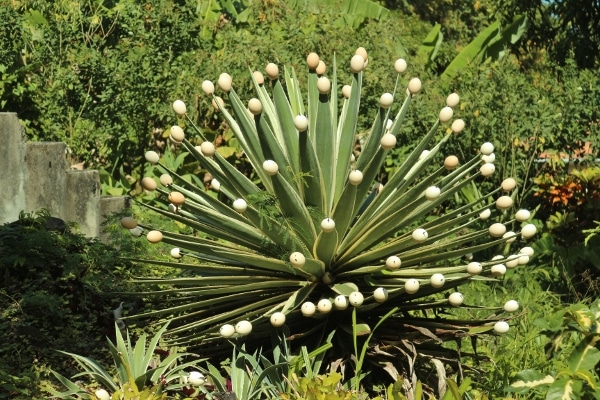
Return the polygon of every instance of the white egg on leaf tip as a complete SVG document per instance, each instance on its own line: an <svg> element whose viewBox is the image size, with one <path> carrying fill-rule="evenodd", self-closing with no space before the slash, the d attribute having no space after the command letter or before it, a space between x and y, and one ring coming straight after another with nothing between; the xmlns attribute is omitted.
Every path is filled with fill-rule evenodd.
<svg viewBox="0 0 600 400"><path fill-rule="evenodd" d="M398 269L401 265L401 259L397 256L389 256L386 260L385 264L387 268L393 270Z"/></svg>
<svg viewBox="0 0 600 400"><path fill-rule="evenodd" d="M334 231L335 229L335 223L333 219L329 218L326 218L321 221L321 230L326 233L329 233Z"/></svg>
<svg viewBox="0 0 600 400"><path fill-rule="evenodd" d="M242 336L246 336L250 334L253 328L251 322L246 320L241 320L243 321L239 321L235 326L235 332Z"/></svg>
<svg viewBox="0 0 600 400"><path fill-rule="evenodd" d="M198 371L191 371L188 375L187 379L188 383L189 383L194 386L200 386L204 385L205 381L205 376L201 373Z"/></svg>
<svg viewBox="0 0 600 400"><path fill-rule="evenodd" d="M421 228L418 228L413 231L412 236L413 240L415 240L417 242L423 242L427 240L428 238L428 233L425 229Z"/></svg>
<svg viewBox="0 0 600 400"><path fill-rule="evenodd" d="M503 334L508 332L510 327L509 328L509 324L505 321L499 321L494 324L494 328L493 328L496 333Z"/></svg>
<svg viewBox="0 0 600 400"><path fill-rule="evenodd" d="M235 333L235 328L233 325L229 324L225 324L221 326L219 332L222 337L227 338L228 338L234 335Z"/></svg>
<svg viewBox="0 0 600 400"><path fill-rule="evenodd" d="M270 320L271 325L275 327L280 327L284 325L286 320L286 317L284 313L280 312L276 312L271 315Z"/></svg>
<svg viewBox="0 0 600 400"><path fill-rule="evenodd" d="M518 310L519 308L519 303L515 300L508 300L504 305L503 307L506 312L514 312Z"/></svg>
<svg viewBox="0 0 600 400"><path fill-rule="evenodd" d="M309 301L303 303L301 307L301 311L302 315L306 317L310 317L314 315L316 310L316 308L315 304Z"/></svg>
<svg viewBox="0 0 600 400"><path fill-rule="evenodd" d="M347 297L343 295L339 294L341 295L336 296L334 300L334 304L337 310L344 310L348 308L349 302Z"/></svg>
<svg viewBox="0 0 600 400"><path fill-rule="evenodd" d="M382 287L378 287L380 288L375 289L373 293L373 296L376 302L382 303L388 299L388 290Z"/></svg>
<svg viewBox="0 0 600 400"><path fill-rule="evenodd" d="M420 283L417 279L411 278L406 281L404 285L404 289L406 293L410 294L414 294L418 291L420 287Z"/></svg>
<svg viewBox="0 0 600 400"><path fill-rule="evenodd" d="M181 100L175 100L172 105L172 108L175 113L179 115L184 115L187 113L187 109L185 103Z"/></svg>
<svg viewBox="0 0 600 400"><path fill-rule="evenodd" d="M301 267L305 265L306 259L305 257L302 253L298 252L292 252L289 258L291 264L295 267Z"/></svg>
<svg viewBox="0 0 600 400"><path fill-rule="evenodd" d="M436 273L431 276L430 281L431 286L435 288L440 288L444 286L445 282L445 276L440 273Z"/></svg>
<svg viewBox="0 0 600 400"><path fill-rule="evenodd" d="M351 305L355 307L359 307L363 303L364 299L364 297L361 292L355 291L348 296L348 300Z"/></svg>
<svg viewBox="0 0 600 400"><path fill-rule="evenodd" d="M333 306L331 301L326 298L322 298L317 304L317 308L320 313L325 314L329 313L332 309Z"/></svg>
<svg viewBox="0 0 600 400"><path fill-rule="evenodd" d="M453 294L452 292L448 298L448 302L452 305L455 306L459 306L463 304L464 300L464 297L462 293L458 292L454 292Z"/></svg>

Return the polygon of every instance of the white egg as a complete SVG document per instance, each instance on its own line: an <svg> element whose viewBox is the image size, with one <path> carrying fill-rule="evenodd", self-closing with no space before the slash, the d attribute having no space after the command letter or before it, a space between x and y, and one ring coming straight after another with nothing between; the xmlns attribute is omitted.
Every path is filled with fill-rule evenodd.
<svg viewBox="0 0 600 400"><path fill-rule="evenodd" d="M468 273L472 275L476 275L480 274L483 268L482 269L482 264L478 262L470 262L467 266L466 270L467 270Z"/></svg>
<svg viewBox="0 0 600 400"><path fill-rule="evenodd" d="M437 186L431 186L427 188L425 192L425 196L428 200L432 200L436 199L440 196L441 192L440 188Z"/></svg>
<svg viewBox="0 0 600 400"><path fill-rule="evenodd" d="M455 292L451 294L450 295L448 298L449 303L454 306L460 306L464 301L464 296L459 292Z"/></svg>
<svg viewBox="0 0 600 400"><path fill-rule="evenodd" d="M482 211L481 211L479 215L479 218L482 220L487 220L491 215L491 211L490 209L486 209Z"/></svg>
<svg viewBox="0 0 600 400"><path fill-rule="evenodd" d="M386 259L386 267L389 269L393 270L398 269L401 265L401 261L399 257L395 256L391 256Z"/></svg>
<svg viewBox="0 0 600 400"><path fill-rule="evenodd" d="M232 205L235 211L242 213L246 211L247 207L247 204L245 200L240 198L234 201Z"/></svg>
<svg viewBox="0 0 600 400"><path fill-rule="evenodd" d="M480 167L480 171L482 175L482 176L487 177L492 175L495 171L495 165L491 163L485 163Z"/></svg>
<svg viewBox="0 0 600 400"><path fill-rule="evenodd" d="M385 150L389 150L394 148L397 144L397 140L396 136L390 133L385 133L387 134L384 134L380 141L380 143L381 147Z"/></svg>
<svg viewBox="0 0 600 400"><path fill-rule="evenodd" d="M296 129L300 132L304 132L307 130L308 126L308 120L306 116L302 115L299 115L295 117L294 122Z"/></svg>
<svg viewBox="0 0 600 400"><path fill-rule="evenodd" d="M304 266L306 259L304 255L302 253L298 252L293 252L290 256L289 258L291 265L298 268Z"/></svg>
<svg viewBox="0 0 600 400"><path fill-rule="evenodd" d="M480 148L480 152L485 155L487 155L491 154L494 150L494 146L493 144L489 142L486 142L482 144Z"/></svg>
<svg viewBox="0 0 600 400"><path fill-rule="evenodd" d="M235 328L233 325L229 324L224 324L220 329L219 331L221 336L225 338L228 338L232 336L235 332Z"/></svg>
<svg viewBox="0 0 600 400"><path fill-rule="evenodd" d="M537 230L536 226L533 224L526 224L521 230L521 236L525 239L529 239L536 235Z"/></svg>
<svg viewBox="0 0 600 400"><path fill-rule="evenodd" d="M494 331L500 334L504 334L504 333L508 332L509 328L509 324L505 321L499 321L495 323L494 327Z"/></svg>
<svg viewBox="0 0 600 400"><path fill-rule="evenodd" d="M314 303L308 301L302 304L301 309L302 314L306 317L310 317L314 315L316 310L316 305L315 307Z"/></svg>
<svg viewBox="0 0 600 400"><path fill-rule="evenodd" d="M407 63L404 59L400 58L395 61L394 66L396 72L401 73L405 72L407 68Z"/></svg>
<svg viewBox="0 0 600 400"><path fill-rule="evenodd" d="M417 241L418 242L423 242L427 240L428 238L428 234L426 230L422 228L418 228L413 231L412 236L413 240Z"/></svg>
<svg viewBox="0 0 600 400"><path fill-rule="evenodd" d="M451 107L447 106L441 109L439 113L439 118L440 122L448 122L453 116L453 110Z"/></svg>
<svg viewBox="0 0 600 400"><path fill-rule="evenodd" d="M196 386L200 386L204 384L205 382L205 378L203 374L197 371L191 371L188 376L187 380L191 385Z"/></svg>
<svg viewBox="0 0 600 400"><path fill-rule="evenodd" d="M528 246L524 247L519 251L519 254L521 254L529 256L533 256L534 254L534 250L532 247Z"/></svg>
<svg viewBox="0 0 600 400"><path fill-rule="evenodd" d="M317 303L317 308L320 313L325 314L329 313L332 309L332 303L329 299L323 298Z"/></svg>
<svg viewBox="0 0 600 400"><path fill-rule="evenodd" d="M373 291L373 296L375 300L375 301L380 303L386 301L388 297L388 292L385 288L381 287L378 288Z"/></svg>
<svg viewBox="0 0 600 400"><path fill-rule="evenodd" d="M238 322L235 326L235 331L242 336L246 336L250 334L252 330L252 326L251 322L246 320L243 320Z"/></svg>
<svg viewBox="0 0 600 400"><path fill-rule="evenodd" d="M154 151L147 151L145 154L145 158L148 162L152 164L156 164L160 159L159 154Z"/></svg>
<svg viewBox="0 0 600 400"><path fill-rule="evenodd" d="M519 303L515 300L508 300L504 305L504 307L503 307L506 312L514 312L518 310L519 308Z"/></svg>
<svg viewBox="0 0 600 400"><path fill-rule="evenodd" d="M512 269L518 266L519 264L519 256L517 255L510 255L505 263L505 264L508 269Z"/></svg>
<svg viewBox="0 0 600 400"><path fill-rule="evenodd" d="M504 224L500 223L493 223L489 228L489 234L493 237L497 238L501 238L506 232L506 227Z"/></svg>
<svg viewBox="0 0 600 400"><path fill-rule="evenodd" d="M321 223L321 227L322 231L326 233L333 232L335 229L335 223L333 219L329 218L324 218Z"/></svg>
<svg viewBox="0 0 600 400"><path fill-rule="evenodd" d="M411 95L415 95L420 92L421 88L422 88L422 84L419 78L412 78L409 82L408 87L408 91Z"/></svg>
<svg viewBox="0 0 600 400"><path fill-rule="evenodd" d="M393 99L394 101L393 95L390 93L385 93L381 95L380 100L380 104L381 108L387 109L388 108L393 104Z"/></svg>
<svg viewBox="0 0 600 400"><path fill-rule="evenodd" d="M531 215L530 211L525 209L520 209L522 210L517 211L515 215L515 219L520 222L523 222L529 219Z"/></svg>
<svg viewBox="0 0 600 400"><path fill-rule="evenodd" d="M364 299L364 297L361 292L355 291L348 296L348 300L351 305L355 307L359 307L363 303Z"/></svg>
<svg viewBox="0 0 600 400"><path fill-rule="evenodd" d="M180 249L180 248L175 247L177 248L172 248L170 252L171 257L178 259L182 257L182 255Z"/></svg>
<svg viewBox="0 0 600 400"><path fill-rule="evenodd" d="M272 160L265 160L263 163L263 170L269 175L273 176L277 174L278 172L278 166L276 162Z"/></svg>
<svg viewBox="0 0 600 400"><path fill-rule="evenodd" d="M420 286L420 282L416 279L408 279L405 283L404 288L406 293L410 294L414 294L415 293L419 290Z"/></svg>
<svg viewBox="0 0 600 400"><path fill-rule="evenodd" d="M497 277L505 275L507 270L506 266L503 264L496 264L491 267L491 272L492 276Z"/></svg>
<svg viewBox="0 0 600 400"><path fill-rule="evenodd" d="M272 326L276 327L280 327L284 325L286 320L286 317L284 313L280 312L276 312L271 315L270 320Z"/></svg>
<svg viewBox="0 0 600 400"><path fill-rule="evenodd" d="M451 130L455 133L459 133L463 131L465 127L465 121L462 119L457 119L452 123L451 128Z"/></svg>
<svg viewBox="0 0 600 400"><path fill-rule="evenodd" d="M440 288L444 286L445 282L445 278L443 274L439 273L436 273L431 276L430 281L432 287L436 288Z"/></svg>
<svg viewBox="0 0 600 400"><path fill-rule="evenodd" d="M173 103L172 107L174 112L179 115L185 115L187 111L187 109L185 103L181 100L175 100Z"/></svg>
<svg viewBox="0 0 600 400"><path fill-rule="evenodd" d="M335 297L334 302L336 309L340 310L344 310L348 308L349 303L347 297L343 295L339 295Z"/></svg>
<svg viewBox="0 0 600 400"><path fill-rule="evenodd" d="M513 201L511 197L509 196L502 196L497 199L495 203L497 208L501 210L505 210L513 206Z"/></svg>
<svg viewBox="0 0 600 400"><path fill-rule="evenodd" d="M349 179L350 184L355 185L355 186L361 183L363 179L363 175L361 171L357 170L354 170L350 172L349 176L348 180Z"/></svg>

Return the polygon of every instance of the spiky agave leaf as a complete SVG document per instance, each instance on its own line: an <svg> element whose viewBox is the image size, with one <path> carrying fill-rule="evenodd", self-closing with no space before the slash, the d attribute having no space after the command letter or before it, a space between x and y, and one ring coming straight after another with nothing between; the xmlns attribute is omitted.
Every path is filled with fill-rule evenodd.
<svg viewBox="0 0 600 400"><path fill-rule="evenodd" d="M383 186L375 181L395 145L412 100L420 92L421 82L413 77L405 88L383 96L369 134L360 139L360 152L355 152L362 81L366 60L360 53L351 58L352 83L342 89L343 99L339 111L335 60L332 80L317 73L312 53L308 58L308 97L303 99L294 70L285 68L283 82L275 65L268 65L268 79L255 72L252 80L258 96L245 104L237 95L227 74L217 81L227 100L217 97L212 82L202 84L241 145L255 174L252 178L241 173L217 152L186 114L187 131L199 147L185 137L181 128L174 128L170 139L182 145L215 178L210 187L219 193L218 198L161 165L155 153L147 154L148 161L159 164L173 179L163 180L164 186L157 189L170 206L148 208L198 231L196 236L153 230L127 218L122 224L137 234L144 230L151 241L172 244L177 262L149 262L183 268L195 273L189 277L173 279L144 279L148 283L171 284L174 288L157 293L174 297L179 303L145 315L175 317L170 332L178 343L201 345L207 353L230 350L220 346L223 337L247 335L247 321L251 323L250 343L268 339L271 330L285 324L291 338L307 337L316 331L320 338L339 326L352 333L350 311L355 306L360 322L359 334L367 334L381 317L397 306L400 311L382 325L383 336L412 337L417 334L430 339L447 337L439 332L451 326L464 333L465 325L435 318L415 318L415 312L462 306L461 293L443 297L459 285L472 280L493 280L529 258L529 248L512 250L501 259L476 258L491 248L506 252L535 233L533 225L525 225L520 232L507 232L509 226L521 227L529 216L526 211L512 215L510 195L515 181L509 178L498 188L463 205L455 205L454 199L466 188L487 178L493 171L490 143L483 144L481 156L459 163L454 155L443 156L443 146L452 136L463 134L464 121L451 118L459 96L451 94L437 119ZM496 319L470 324L476 332L491 331ZM393 98L405 97L394 114ZM399 67L396 87L400 87L404 67ZM473 254L477 261L464 261Z"/></svg>

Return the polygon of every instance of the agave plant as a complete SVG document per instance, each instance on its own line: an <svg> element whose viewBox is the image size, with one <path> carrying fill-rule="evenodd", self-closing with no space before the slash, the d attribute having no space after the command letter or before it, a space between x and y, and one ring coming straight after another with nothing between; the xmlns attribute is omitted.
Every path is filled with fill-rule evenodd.
<svg viewBox="0 0 600 400"><path fill-rule="evenodd" d="M113 358L116 372L115 376L93 359L72 353L61 352L72 357L83 370L72 378L79 378L85 376L92 378L99 387L92 389L72 381L57 372L52 371L55 377L68 389L62 392L50 390L53 398L66 399L96 399L101 400L116 399L166 399L168 392L188 390L193 393L193 387L204 385L204 375L196 370L198 364L204 360L195 358L193 354L164 351L166 357L161 357L158 347L159 342L169 324L165 324L147 344L145 335L141 335L133 346L129 334L124 339L119 327L115 325L116 337L116 342L108 341L109 349ZM181 362L186 358L191 357L193 361Z"/></svg>
<svg viewBox="0 0 600 400"><path fill-rule="evenodd" d="M256 346L267 343L273 330L284 329L291 342L305 340L316 346L336 329L334 342L351 349L351 336L367 335L390 312L373 339L394 346L410 343L407 357L427 353L428 345L480 332L506 332L508 316L499 304L494 318L478 321L443 319L431 311L474 304L475 299L464 299L456 287L470 281L500 279L506 270L527 262L533 251L523 243L535 234L535 226L526 222L531 214L526 210L514 210L511 196L517 181L510 177L490 192L457 205L454 201L462 190L487 179L494 173L493 144L482 143L481 154L467 161L443 152L444 143L465 133L465 121L452 118L460 97L452 92L420 142L406 146L412 150L384 182L377 182L386 159L395 153L409 107L422 88L417 77L404 82L407 64L402 58L395 62L396 88L382 96L369 132L357 134L363 76L368 60L366 51L360 47L349 63L352 81L338 92L335 57L330 78L325 76L326 66L314 52L307 56L307 96L303 97L295 70L285 66L281 77L278 65L268 63L265 76L257 71L250 75L257 94L245 104L234 91L231 76L223 72L217 81L218 91L210 80L201 86L236 137L253 172L249 177L226 160L188 115L185 103L179 99L172 104L180 123L170 128L170 140L185 149L213 178L208 189L197 186L165 167L156 152L146 152L146 160L162 170L160 184L148 176L141 181L146 190L157 191L165 207L146 206L153 211L193 229L198 234L184 235L139 224L130 216L120 222L136 236L144 234L150 242L171 244L174 262L149 261L185 269L192 273L178 279L144 279L148 282L174 285L158 294L171 296L176 303L143 316L175 316L169 332L175 342L198 345L206 355L227 354L230 350L222 338L238 338ZM506 305L506 311L515 311L519 304L515 300Z"/></svg>

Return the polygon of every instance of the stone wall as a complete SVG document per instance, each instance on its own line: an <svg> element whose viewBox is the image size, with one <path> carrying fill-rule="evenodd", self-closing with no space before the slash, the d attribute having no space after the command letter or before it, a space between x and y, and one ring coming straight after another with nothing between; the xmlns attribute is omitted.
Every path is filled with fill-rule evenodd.
<svg viewBox="0 0 600 400"><path fill-rule="evenodd" d="M15 113L0 113L0 157L2 168L0 175L0 224L16 221L19 217L20 212L35 212L46 208L52 216L60 218L67 222L74 222L81 233L89 237L102 237L102 224L106 216L129 207L128 197L122 196L102 196L98 170L75 170L70 168L66 158L66 147L65 143L47 142L28 142L23 128L20 124Z"/></svg>

